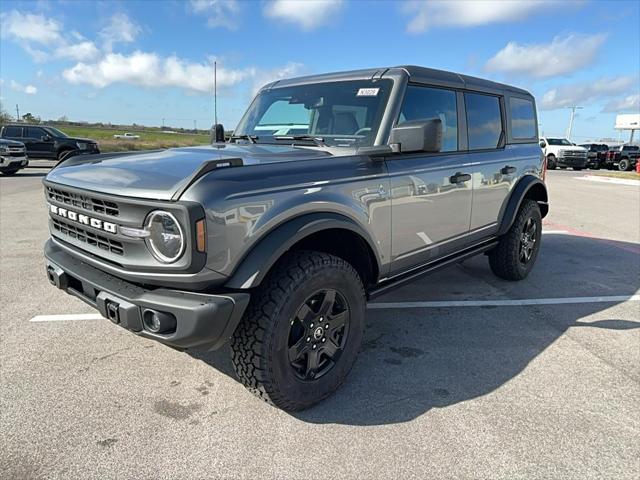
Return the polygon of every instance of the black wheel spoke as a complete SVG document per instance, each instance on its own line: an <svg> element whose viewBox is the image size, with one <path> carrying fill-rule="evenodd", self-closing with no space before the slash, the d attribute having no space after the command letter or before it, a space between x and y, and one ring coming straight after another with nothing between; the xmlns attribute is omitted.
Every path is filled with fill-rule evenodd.
<svg viewBox="0 0 640 480"><path fill-rule="evenodd" d="M325 316L332 312L336 297L336 290L326 290L320 309L318 313Z"/></svg>
<svg viewBox="0 0 640 480"><path fill-rule="evenodd" d="M316 349L310 349L307 355L306 374L307 378L314 378L319 368L320 364L319 351Z"/></svg>
<svg viewBox="0 0 640 480"><path fill-rule="evenodd" d="M345 326L348 319L348 313L349 312L345 311L330 317L330 324L329 331L331 336Z"/></svg>
<svg viewBox="0 0 640 480"><path fill-rule="evenodd" d="M313 318L314 314L310 307L305 303L300 308L297 313L296 318L302 322L304 324L305 324Z"/></svg>
<svg viewBox="0 0 640 480"><path fill-rule="evenodd" d="M288 353L290 362L297 362L307 349L308 345L304 336L298 340L294 345L289 348Z"/></svg>
<svg viewBox="0 0 640 480"><path fill-rule="evenodd" d="M320 351L329 357L329 358L333 359L335 355L339 352L340 348L334 341L333 339L329 338L325 344L324 343L322 350Z"/></svg>

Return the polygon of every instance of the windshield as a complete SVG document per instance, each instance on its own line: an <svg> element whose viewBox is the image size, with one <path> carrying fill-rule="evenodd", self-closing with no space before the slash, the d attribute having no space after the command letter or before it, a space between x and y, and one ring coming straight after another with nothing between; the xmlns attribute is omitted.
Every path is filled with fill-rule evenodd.
<svg viewBox="0 0 640 480"><path fill-rule="evenodd" d="M359 80L305 85L271 89L259 93L240 122L233 136L253 136L257 143L310 143L304 136L320 137L327 146L372 146L393 84L388 80Z"/></svg>
<svg viewBox="0 0 640 480"><path fill-rule="evenodd" d="M565 146L573 146L573 144L569 142L569 141L565 139L553 138L548 138L546 142L550 145Z"/></svg>
<svg viewBox="0 0 640 480"><path fill-rule="evenodd" d="M67 135L59 130L55 128L51 127L46 127L46 130L53 136L58 137L67 138Z"/></svg>

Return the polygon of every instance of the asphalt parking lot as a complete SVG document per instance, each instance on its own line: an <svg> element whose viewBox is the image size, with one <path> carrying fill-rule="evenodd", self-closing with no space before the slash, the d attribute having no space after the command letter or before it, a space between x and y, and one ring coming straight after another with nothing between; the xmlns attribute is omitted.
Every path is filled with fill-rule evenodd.
<svg viewBox="0 0 640 480"><path fill-rule="evenodd" d="M93 313L86 305L53 289L45 279L42 246L48 235L41 181L46 169L29 168L12 177L0 177L0 363L1 373L0 477L5 478L407 478L581 478L640 478L640 187L585 181L583 172L553 171L547 176L551 202L539 261L528 280L513 284L493 277L484 257L476 258L382 297L368 312L368 327L361 355L345 386L325 403L293 416L259 402L235 380L226 350L210 353L182 353L128 333L105 320L30 321L36 316Z"/></svg>

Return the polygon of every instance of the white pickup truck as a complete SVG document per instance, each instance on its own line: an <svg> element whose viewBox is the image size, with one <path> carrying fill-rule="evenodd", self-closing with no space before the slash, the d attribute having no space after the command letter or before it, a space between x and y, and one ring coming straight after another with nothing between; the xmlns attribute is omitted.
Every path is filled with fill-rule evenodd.
<svg viewBox="0 0 640 480"><path fill-rule="evenodd" d="M540 138L540 144L547 162L547 168L551 169L571 167L575 170L581 170L587 167L588 154L587 149L575 145L564 138L555 138L547 137L545 138Z"/></svg>
<svg viewBox="0 0 640 480"><path fill-rule="evenodd" d="M115 140L116 139L129 139L133 140L141 138L139 137L141 136L130 133L126 132L128 133L120 134L116 134L113 136Z"/></svg>

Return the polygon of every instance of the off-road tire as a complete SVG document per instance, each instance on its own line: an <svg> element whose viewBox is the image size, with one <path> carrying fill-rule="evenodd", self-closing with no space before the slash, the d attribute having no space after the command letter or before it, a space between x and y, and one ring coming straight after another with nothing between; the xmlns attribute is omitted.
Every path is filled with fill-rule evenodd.
<svg viewBox="0 0 640 480"><path fill-rule="evenodd" d="M305 409L325 399L340 387L355 362L364 332L365 294L361 279L355 269L346 261L333 255L312 251L299 251L291 253L276 265L252 295L250 303L231 340L232 360L237 375L245 387L261 399L286 411L293 411ZM289 362L288 345L290 326L298 309L313 292L324 288L334 289L342 295L348 304L350 310L348 334L341 355L330 370L319 378L310 380L299 380Z"/></svg>
<svg viewBox="0 0 640 480"><path fill-rule="evenodd" d="M542 227L541 222L542 218L539 206L535 201L526 198L522 203L513 224L505 235L502 236L498 244L488 255L490 267L493 273L500 278L513 281L521 280L527 277L534 265L540 248L541 235ZM521 237L526 223L531 217L536 225L535 245L529 261L523 264L520 260Z"/></svg>
<svg viewBox="0 0 640 480"><path fill-rule="evenodd" d="M630 171L631 169L631 162L626 158L622 158L619 163L618 166L619 171Z"/></svg>
<svg viewBox="0 0 640 480"><path fill-rule="evenodd" d="M550 154L550 155L547 156L547 169L551 170L555 170L557 167L557 161L555 156Z"/></svg>
<svg viewBox="0 0 640 480"><path fill-rule="evenodd" d="M19 168L17 169L12 169L0 170L0 174L1 173L6 176L10 176L15 174L16 173L21 169Z"/></svg>

